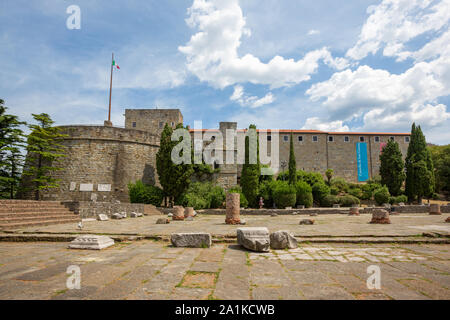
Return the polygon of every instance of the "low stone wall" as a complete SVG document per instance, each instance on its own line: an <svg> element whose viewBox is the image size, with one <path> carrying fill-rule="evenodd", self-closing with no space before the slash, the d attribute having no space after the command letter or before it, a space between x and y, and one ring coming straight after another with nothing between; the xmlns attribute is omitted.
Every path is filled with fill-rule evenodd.
<svg viewBox="0 0 450 320"><path fill-rule="evenodd" d="M291 215L294 213L306 215L315 214L348 214L350 209L349 207L343 207L339 208L316 208L294 209L244 209L239 213L242 215L270 215L274 213L278 215ZM397 213L428 213L429 209L429 205L408 205L404 206L394 206ZM200 214L217 215L226 215L226 209L205 209L196 211ZM371 214L374 209L384 209L384 207L364 207L366 208L360 208L360 214ZM164 214L173 213L173 208L157 208ZM441 206L441 213L450 213L450 205Z"/></svg>
<svg viewBox="0 0 450 320"><path fill-rule="evenodd" d="M79 201L63 201L62 204L75 213L80 215L82 219L91 218L96 218L98 214L105 214L109 217L115 213L125 212L129 215L131 212L135 212L142 213L145 215L158 215L163 214L153 205L124 203L108 202Z"/></svg>

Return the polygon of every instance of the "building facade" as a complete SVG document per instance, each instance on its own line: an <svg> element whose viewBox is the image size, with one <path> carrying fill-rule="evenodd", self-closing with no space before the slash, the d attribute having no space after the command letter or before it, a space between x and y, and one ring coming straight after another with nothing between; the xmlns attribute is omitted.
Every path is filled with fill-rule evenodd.
<svg viewBox="0 0 450 320"><path fill-rule="evenodd" d="M125 109L125 128L106 126L62 126L63 132L68 135L63 142L67 155L58 166L64 169L55 173L55 177L60 179L60 188L47 190L43 195L44 200L65 200L128 201L128 183L140 180L147 184L159 185L156 169L156 154L159 149L160 135L166 123L175 128L178 123L183 123L183 117L179 109ZM319 172L324 176L327 169L334 169L334 177L341 177L350 182L363 182L378 175L380 165L379 156L384 145L391 139L397 141L405 158L410 138L410 133L327 132L315 130L268 130L267 135L267 154L272 155L272 139L278 139L280 171L288 170L289 153L291 134L293 140L297 169ZM221 143L216 143L215 155L221 153L224 163L215 162L213 167L221 169L214 177L218 184L228 188L239 183L242 166L237 160L244 150L239 150L237 141L245 139L248 130L239 130L237 122L219 122L219 129L190 130L192 145L199 137L203 146L210 144L217 138L222 138ZM229 130L236 131L236 136L226 136ZM232 164L226 162L226 158L235 160Z"/></svg>

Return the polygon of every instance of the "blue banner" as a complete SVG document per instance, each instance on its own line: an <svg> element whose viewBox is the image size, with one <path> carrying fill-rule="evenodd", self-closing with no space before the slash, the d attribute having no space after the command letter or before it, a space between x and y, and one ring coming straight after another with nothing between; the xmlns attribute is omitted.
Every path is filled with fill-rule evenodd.
<svg viewBox="0 0 450 320"><path fill-rule="evenodd" d="M363 142L358 142L360 143L356 143L357 166L358 176L358 181L360 182L367 181L369 178L368 164L367 151L367 143Z"/></svg>

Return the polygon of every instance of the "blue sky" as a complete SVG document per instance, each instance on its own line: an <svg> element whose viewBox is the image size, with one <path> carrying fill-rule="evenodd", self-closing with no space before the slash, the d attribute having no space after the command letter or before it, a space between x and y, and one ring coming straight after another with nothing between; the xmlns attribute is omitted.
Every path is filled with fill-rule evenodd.
<svg viewBox="0 0 450 320"><path fill-rule="evenodd" d="M241 129L253 123L262 128L299 129L318 129L328 131L375 131L408 132L413 121L421 125L429 142L444 144L450 143L450 34L449 30L450 0L319 1L233 0L59 1L2 0L0 4L0 56L3 68L0 74L0 98L4 99L9 111L29 122L33 113L48 112L58 124L102 124L107 117L110 61L112 51L121 69L114 73L113 96L113 124L124 126L124 108L181 108L187 125L202 119L204 127L217 128L219 121L237 121ZM75 4L81 9L81 30L68 30L66 8Z"/></svg>

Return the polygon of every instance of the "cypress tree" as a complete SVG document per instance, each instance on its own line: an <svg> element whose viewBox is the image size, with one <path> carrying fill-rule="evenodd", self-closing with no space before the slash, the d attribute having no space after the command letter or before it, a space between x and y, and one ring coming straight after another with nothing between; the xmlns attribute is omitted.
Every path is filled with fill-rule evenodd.
<svg viewBox="0 0 450 320"><path fill-rule="evenodd" d="M380 169L381 183L387 186L391 195L396 196L400 194L402 185L404 180L405 180L404 165L401 152L398 143L390 139L387 144L383 149L383 151L380 155Z"/></svg>
<svg viewBox="0 0 450 320"><path fill-rule="evenodd" d="M58 181L61 180L54 177L53 173L63 169L57 166L62 157L66 156L64 153L65 147L59 143L68 135L61 134L61 128L53 126L54 122L47 113L32 114L33 118L39 123L37 124L28 125L31 131L27 138L27 160L23 174L31 178L32 188L35 195L35 200L40 200L40 193L42 190L59 187Z"/></svg>
<svg viewBox="0 0 450 320"><path fill-rule="evenodd" d="M257 159L256 164L250 164L249 156L250 152L249 143L249 138L248 134L245 138L245 163L243 164L241 176L241 183L242 191L249 203L249 207L257 207L258 203L258 199L257 198L259 190L260 163L259 158L259 145L256 132L256 125L250 125L248 129L255 129L253 130L249 130L249 134L256 135L257 147Z"/></svg>
<svg viewBox="0 0 450 320"><path fill-rule="evenodd" d="M417 198L418 203L422 203L422 198L431 196L434 191L434 178L433 165L430 152L426 146L426 141L421 129L420 126L416 126L413 122L411 133L411 137L405 162L406 170L406 193L410 202L414 201Z"/></svg>
<svg viewBox="0 0 450 320"><path fill-rule="evenodd" d="M290 138L290 144L289 163L289 184L295 185L297 181L296 165L295 152L294 154L293 136L291 131Z"/></svg>
<svg viewBox="0 0 450 320"><path fill-rule="evenodd" d="M20 128L21 125L25 125L27 123L19 121L17 116L6 114L7 109L4 105L4 101L0 98L0 198L14 198L21 178L21 170L23 163L23 156L20 150L20 148L24 146L24 136L23 132Z"/></svg>

